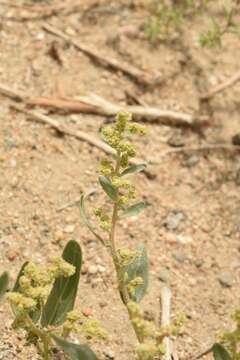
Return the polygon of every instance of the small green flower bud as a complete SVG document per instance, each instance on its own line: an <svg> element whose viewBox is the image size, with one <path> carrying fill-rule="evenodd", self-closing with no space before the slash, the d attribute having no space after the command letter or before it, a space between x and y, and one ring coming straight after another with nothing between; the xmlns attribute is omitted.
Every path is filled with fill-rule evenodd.
<svg viewBox="0 0 240 360"><path fill-rule="evenodd" d="M29 311L35 308L37 304L35 300L29 297L27 297L23 295L20 293L15 292L11 292L8 294L8 298L9 300L20 312L25 310L28 311Z"/></svg>
<svg viewBox="0 0 240 360"><path fill-rule="evenodd" d="M121 133L123 133L125 130L128 123L128 122L132 120L132 114L127 112L122 111L117 114L116 119L115 130Z"/></svg>
<svg viewBox="0 0 240 360"><path fill-rule="evenodd" d="M53 264L49 267L49 271L53 274L54 278L57 278L62 276L64 277L68 277L72 276L75 272L75 267L66 261L62 258L60 257L56 257L58 258L53 259Z"/></svg>
<svg viewBox="0 0 240 360"><path fill-rule="evenodd" d="M154 343L150 342L146 343L142 343L136 346L135 350L138 356L141 360L153 360L156 355L157 355L158 351L158 349Z"/></svg>
<svg viewBox="0 0 240 360"><path fill-rule="evenodd" d="M89 319L82 325L81 330L86 337L87 338L89 339L96 338L100 340L104 340L107 338L107 334L105 330L101 327L99 322L97 320L93 319Z"/></svg>
<svg viewBox="0 0 240 360"><path fill-rule="evenodd" d="M128 131L132 134L145 135L147 132L146 127L143 126L135 123L133 123L128 125Z"/></svg>

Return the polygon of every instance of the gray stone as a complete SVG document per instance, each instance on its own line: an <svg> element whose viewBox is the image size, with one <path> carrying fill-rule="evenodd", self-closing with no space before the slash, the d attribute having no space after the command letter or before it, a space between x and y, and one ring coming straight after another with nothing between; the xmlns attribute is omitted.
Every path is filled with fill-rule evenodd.
<svg viewBox="0 0 240 360"><path fill-rule="evenodd" d="M183 253L179 252L175 252L174 254L173 252L173 257L177 262L182 263L186 260L186 257Z"/></svg>
<svg viewBox="0 0 240 360"><path fill-rule="evenodd" d="M166 283L169 283L171 275L170 272L170 270L166 268L162 268L159 272L158 277L159 280Z"/></svg>
<svg viewBox="0 0 240 360"><path fill-rule="evenodd" d="M233 286L234 282L234 278L231 273L227 272L220 274L218 278L219 282L223 287L227 287L228 288Z"/></svg>
<svg viewBox="0 0 240 360"><path fill-rule="evenodd" d="M115 357L114 351L108 348L105 348L103 352L105 356L106 359L114 359Z"/></svg>
<svg viewBox="0 0 240 360"><path fill-rule="evenodd" d="M170 212L167 217L165 223L166 228L169 230L176 230L178 227L180 223L185 217L183 213L182 212L172 211L174 212Z"/></svg>
<svg viewBox="0 0 240 360"><path fill-rule="evenodd" d="M176 238L177 242L178 242L183 245L185 245L190 243L194 240L193 239L191 236L183 235L177 235Z"/></svg>
<svg viewBox="0 0 240 360"><path fill-rule="evenodd" d="M199 156L195 155L193 155L189 157L186 161L185 165L188 167L192 167L196 166L199 162L200 160Z"/></svg>

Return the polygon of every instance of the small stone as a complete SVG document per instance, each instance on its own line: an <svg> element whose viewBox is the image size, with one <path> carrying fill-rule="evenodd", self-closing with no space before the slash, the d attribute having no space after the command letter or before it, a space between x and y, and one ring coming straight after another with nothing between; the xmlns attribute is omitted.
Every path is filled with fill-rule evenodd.
<svg viewBox="0 0 240 360"><path fill-rule="evenodd" d="M174 254L173 252L173 257L177 262L182 263L186 260L186 257L183 253L179 252L175 252Z"/></svg>
<svg viewBox="0 0 240 360"><path fill-rule="evenodd" d="M106 268L104 266L100 265L96 266L98 267L98 271L101 273L102 273L106 272Z"/></svg>
<svg viewBox="0 0 240 360"><path fill-rule="evenodd" d="M235 134L232 138L232 144L238 146L240 145L240 133Z"/></svg>
<svg viewBox="0 0 240 360"><path fill-rule="evenodd" d="M15 250L9 250L7 253L7 257L9 261L13 261L19 256L19 252Z"/></svg>
<svg viewBox="0 0 240 360"><path fill-rule="evenodd" d="M107 348L103 350L103 352L105 356L106 359L113 359L115 358L115 354L114 354L113 350Z"/></svg>
<svg viewBox="0 0 240 360"><path fill-rule="evenodd" d="M64 241L64 235L63 231L59 229L60 230L56 230L56 232L54 234L54 241L53 241L54 243L58 243L62 241L63 239Z"/></svg>
<svg viewBox="0 0 240 360"><path fill-rule="evenodd" d="M10 167L14 168L17 166L17 162L16 159L12 158L14 159L10 159L10 165L9 163Z"/></svg>
<svg viewBox="0 0 240 360"><path fill-rule="evenodd" d="M240 268L240 260L237 260L237 259L233 261L230 265L231 268L236 269Z"/></svg>
<svg viewBox="0 0 240 360"><path fill-rule="evenodd" d="M100 307L103 308L107 306L107 302L103 301L100 301L99 304Z"/></svg>
<svg viewBox="0 0 240 360"><path fill-rule="evenodd" d="M193 239L191 236L183 235L177 235L176 238L177 242L178 242L183 245L185 245L190 243L194 240Z"/></svg>
<svg viewBox="0 0 240 360"><path fill-rule="evenodd" d="M185 144L184 137L179 133L175 133L168 139L167 143L172 147L183 147Z"/></svg>
<svg viewBox="0 0 240 360"><path fill-rule="evenodd" d="M221 274L220 275L218 279L220 284L224 287L228 288L232 287L232 286L234 283L234 279L231 273L226 272Z"/></svg>
<svg viewBox="0 0 240 360"><path fill-rule="evenodd" d="M82 314L86 317L88 317L92 315L92 310L89 308L85 308L82 310Z"/></svg>
<svg viewBox="0 0 240 360"><path fill-rule="evenodd" d="M182 212L172 211L167 216L167 217L165 221L165 225L168 230L176 230L180 223L185 217L183 213Z"/></svg>
<svg viewBox="0 0 240 360"><path fill-rule="evenodd" d="M97 273L98 271L98 267L95 265L90 265L88 268L88 274L93 275Z"/></svg>
<svg viewBox="0 0 240 360"><path fill-rule="evenodd" d="M201 258L195 260L195 266L198 268L202 267L203 263L204 263L203 259L199 259Z"/></svg>
<svg viewBox="0 0 240 360"><path fill-rule="evenodd" d="M185 165L190 168L195 166L199 163L200 159L199 156L195 155L193 155L189 157L186 162Z"/></svg>
<svg viewBox="0 0 240 360"><path fill-rule="evenodd" d="M166 268L162 268L159 272L158 277L159 280L166 283L169 283L170 279L170 270Z"/></svg>
<svg viewBox="0 0 240 360"><path fill-rule="evenodd" d="M73 233L75 229L75 225L71 224L67 225L66 225L63 231L66 233Z"/></svg>

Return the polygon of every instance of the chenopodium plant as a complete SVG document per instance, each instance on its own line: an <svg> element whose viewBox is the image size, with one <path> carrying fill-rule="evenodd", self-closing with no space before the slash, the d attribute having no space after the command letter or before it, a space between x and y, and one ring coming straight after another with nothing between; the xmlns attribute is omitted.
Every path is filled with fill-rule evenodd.
<svg viewBox="0 0 240 360"><path fill-rule="evenodd" d="M67 340L68 335L72 332L80 332L88 338L97 335L104 338L105 334L96 320L86 320L79 329L78 322L82 314L75 310L74 307L79 281L82 262L82 251L77 241L71 240L66 245L63 252L62 257L53 259L50 265L43 268L29 262L24 263L19 273L13 289L8 295L15 318L13 324L13 328L23 328L26 332L26 337L29 342L36 345L40 354L44 360L52 359L56 347L64 352L68 359L77 360L98 360L93 351L86 345L80 345L72 343Z"/></svg>
<svg viewBox="0 0 240 360"><path fill-rule="evenodd" d="M226 333L220 335L219 338L220 343L218 343L214 344L212 349L213 355L215 360L240 360L240 310L238 309L233 313L232 317L235 323L235 327L232 331L224 332Z"/></svg>
<svg viewBox="0 0 240 360"><path fill-rule="evenodd" d="M148 264L147 251L143 243L135 248L123 247L118 247L116 236L116 227L118 222L127 217L136 215L146 207L146 203L142 202L136 202L137 194L135 189L129 177L131 174L139 172L145 169L146 164L132 164L132 159L136 156L136 151L134 147L129 141L133 135L143 135L147 132L144 127L131 121L133 116L126 112L120 112L117 116L114 125L107 126L102 129L102 136L104 140L112 149L113 154L111 158L104 158L101 162L99 182L111 203L112 210L111 214L106 210L107 206L98 207L94 209L94 214L99 220L100 228L105 232L105 236L98 233L87 217L84 204L84 196L82 195L80 203L80 211L82 219L89 229L108 250L111 256L116 270L118 286L120 297L128 312L130 321L135 332L138 342L135 350L140 360L151 360L161 356L164 352L163 340L165 337L177 332L180 325L178 321L170 327L166 328L160 328L152 321L145 319L144 312L139 304L146 292L148 285Z"/></svg>
<svg viewBox="0 0 240 360"><path fill-rule="evenodd" d="M6 292L8 287L9 280L9 276L7 272L3 272L0 276L0 302Z"/></svg>

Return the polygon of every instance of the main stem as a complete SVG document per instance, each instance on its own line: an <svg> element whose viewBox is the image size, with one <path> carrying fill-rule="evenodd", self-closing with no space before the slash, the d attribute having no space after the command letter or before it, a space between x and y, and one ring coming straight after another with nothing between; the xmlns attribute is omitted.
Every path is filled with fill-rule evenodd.
<svg viewBox="0 0 240 360"><path fill-rule="evenodd" d="M140 337L138 332L136 328L132 322L131 315L130 313L127 305L130 299L129 296L128 291L124 283L123 275L121 271L119 260L119 258L116 247L115 238L116 231L116 227L118 216L118 205L119 195L117 190L116 202L115 200L113 210L111 224L111 229L109 237L110 249L117 275L118 285L119 290L122 300L128 311L129 317L137 338L140 344L142 342L142 338ZM115 174L119 176L120 162L120 153L117 153L117 157L115 169Z"/></svg>

